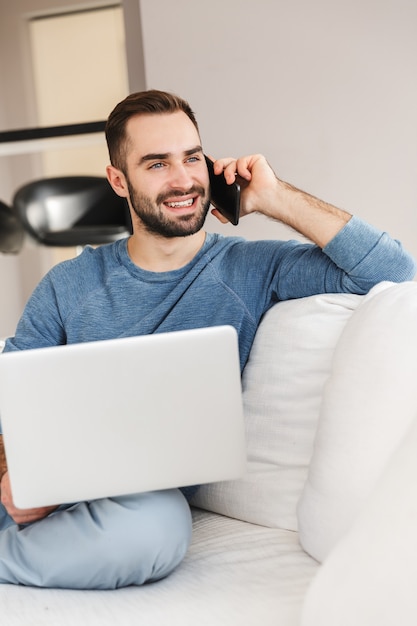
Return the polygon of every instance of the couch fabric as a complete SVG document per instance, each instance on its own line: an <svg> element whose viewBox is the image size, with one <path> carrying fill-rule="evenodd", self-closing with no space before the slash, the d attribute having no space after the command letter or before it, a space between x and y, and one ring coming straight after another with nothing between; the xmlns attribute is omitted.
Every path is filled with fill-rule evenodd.
<svg viewBox="0 0 417 626"><path fill-rule="evenodd" d="M241 480L202 486L193 501L196 506L249 522L270 527L298 530L296 507L306 481L320 409L322 391L326 380L330 373L334 347L347 321L362 300L362 296L347 294L325 294L293 301L282 302L268 311L259 327L243 377L243 398L247 437L248 472Z"/></svg>
<svg viewBox="0 0 417 626"><path fill-rule="evenodd" d="M299 504L300 539L304 548L320 562L325 558L349 528L358 512L367 500L388 461L417 415L417 284L409 282L394 286L389 283L381 283L366 296L345 327L334 352L331 374L325 386L316 435L314 451L305 488Z"/></svg>
<svg viewBox="0 0 417 626"><path fill-rule="evenodd" d="M0 585L0 607L1 623L7 626L197 626L231 625L236 626L275 626L279 624L290 626L299 624L303 597L318 567L317 563L302 550L294 532L257 526L206 512L194 510L194 537L187 556L179 568L165 580L140 587L133 587L111 591L82 591L47 589Z"/></svg>
<svg viewBox="0 0 417 626"><path fill-rule="evenodd" d="M359 512L348 531L336 545L314 579L305 599L301 626L351 626L356 623L365 626L415 626L417 619L417 492L415 485L417 474L417 419L406 432L401 443L385 467L366 503Z"/></svg>

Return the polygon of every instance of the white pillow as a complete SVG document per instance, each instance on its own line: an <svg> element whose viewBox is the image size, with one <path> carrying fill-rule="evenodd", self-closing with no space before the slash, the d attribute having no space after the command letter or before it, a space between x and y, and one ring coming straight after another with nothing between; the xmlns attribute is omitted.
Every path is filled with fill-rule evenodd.
<svg viewBox="0 0 417 626"><path fill-rule="evenodd" d="M331 376L326 384L312 460L305 489L299 503L298 516L301 543L305 550L318 560L322 561L351 525L359 509L369 496L386 463L411 423L417 411L417 283L408 282L372 292L352 316L345 328L335 351Z"/></svg>
<svg viewBox="0 0 417 626"><path fill-rule="evenodd" d="M416 485L417 471L417 418L388 464L365 506L346 535L338 544L320 569L308 591L303 610L302 626L351 626L355 624L362 626L415 626L417 619L417 493Z"/></svg>
<svg viewBox="0 0 417 626"><path fill-rule="evenodd" d="M296 506L304 485L311 456L324 383L329 374L334 347L347 320L361 301L361 296L346 294L329 294L278 303L266 314L258 330L243 377L243 399L247 431L248 473L241 480L203 485L191 502L196 506L242 520L266 526L297 530Z"/></svg>

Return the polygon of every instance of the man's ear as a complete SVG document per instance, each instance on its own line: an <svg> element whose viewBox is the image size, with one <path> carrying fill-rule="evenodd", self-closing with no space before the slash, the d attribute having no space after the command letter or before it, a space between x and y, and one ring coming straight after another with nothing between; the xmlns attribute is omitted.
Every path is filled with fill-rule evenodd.
<svg viewBox="0 0 417 626"><path fill-rule="evenodd" d="M213 208L212 208L210 212L214 216L223 224L227 224L229 222L217 209Z"/></svg>
<svg viewBox="0 0 417 626"><path fill-rule="evenodd" d="M120 196L125 198L129 196L128 188L125 176L122 171L111 165L107 165L106 170L107 178L109 182L116 194Z"/></svg>

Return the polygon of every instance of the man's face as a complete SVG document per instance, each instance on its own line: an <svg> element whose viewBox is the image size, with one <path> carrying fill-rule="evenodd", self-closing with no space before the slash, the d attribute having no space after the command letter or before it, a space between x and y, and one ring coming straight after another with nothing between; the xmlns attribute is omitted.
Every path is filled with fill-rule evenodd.
<svg viewBox="0 0 417 626"><path fill-rule="evenodd" d="M135 116L128 121L127 128L128 144L125 173L131 205L139 221L148 232L165 237L176 237L194 234L202 228L210 205L208 174L198 132L185 113L178 112L171 114L151 114Z"/></svg>

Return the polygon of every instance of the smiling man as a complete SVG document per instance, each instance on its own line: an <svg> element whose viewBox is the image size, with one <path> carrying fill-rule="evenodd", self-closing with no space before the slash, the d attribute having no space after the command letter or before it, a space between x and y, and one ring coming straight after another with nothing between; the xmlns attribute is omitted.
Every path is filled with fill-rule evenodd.
<svg viewBox="0 0 417 626"><path fill-rule="evenodd" d="M214 170L231 184L237 176L242 188L241 217L255 211L290 225L313 242L305 244L293 241L252 241L205 232L202 227L210 205L209 179L197 123L188 103L172 94L154 90L133 94L118 104L109 117L106 132L111 164L106 170L109 181L117 195L126 198L132 215L133 233L129 238L96 249L88 248L77 258L54 267L39 284L28 303L13 338L7 339L5 351L19 350L225 324L233 325L238 332L241 368L245 367L259 322L266 311L278 301L325 292L365 293L380 280L403 281L413 278L416 265L400 243L348 213L303 192L278 179L262 155L216 160ZM19 510L14 505L5 460L2 467L0 518L0 582L42 586L105 589L153 581L168 575L182 560L191 538L191 517L185 490L177 489L41 509ZM223 221L217 210L212 212Z"/></svg>
<svg viewBox="0 0 417 626"><path fill-rule="evenodd" d="M203 244L206 235L202 229L210 204L209 196L208 175L197 125L193 112L186 107L164 114L152 113L130 117L126 122L122 139L118 133L119 128L117 123L119 116L123 119L124 103L115 109L107 124L107 137L112 164L107 169L108 178L116 193L127 198L133 217L135 236L130 239L128 246L130 257L141 267L157 267L160 258L162 268L173 269L191 259ZM144 259L149 251L150 259Z"/></svg>

